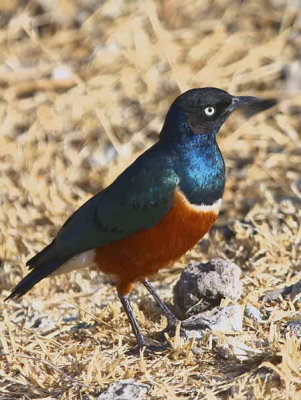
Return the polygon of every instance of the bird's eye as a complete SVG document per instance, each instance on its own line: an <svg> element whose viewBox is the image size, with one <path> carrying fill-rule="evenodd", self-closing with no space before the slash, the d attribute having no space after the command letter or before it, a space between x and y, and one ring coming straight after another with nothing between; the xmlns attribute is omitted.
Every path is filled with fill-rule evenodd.
<svg viewBox="0 0 301 400"><path fill-rule="evenodd" d="M207 106L209 107L206 107L204 111L207 116L213 116L215 113L215 108L211 106Z"/></svg>

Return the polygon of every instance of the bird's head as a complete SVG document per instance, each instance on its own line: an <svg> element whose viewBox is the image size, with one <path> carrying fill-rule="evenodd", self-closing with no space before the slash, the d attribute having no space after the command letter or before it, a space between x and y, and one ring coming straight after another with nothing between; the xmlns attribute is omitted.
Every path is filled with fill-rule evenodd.
<svg viewBox="0 0 301 400"><path fill-rule="evenodd" d="M263 100L254 97L246 96L233 96L221 89L210 87L205 88L200 88L192 89L180 95L172 104L167 114L164 126L161 133L161 138L169 140L178 140L187 139L187 135L191 137L198 135L215 135L219 130L231 112L240 107L250 105Z"/></svg>

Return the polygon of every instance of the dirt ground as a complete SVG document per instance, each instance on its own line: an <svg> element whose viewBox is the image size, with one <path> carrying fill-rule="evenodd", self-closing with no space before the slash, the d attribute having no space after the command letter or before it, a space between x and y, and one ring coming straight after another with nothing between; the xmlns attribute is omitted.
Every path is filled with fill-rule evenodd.
<svg viewBox="0 0 301 400"><path fill-rule="evenodd" d="M203 0L132 1L128 0L0 0L0 238L0 399L93 399L116 380L133 378L150 386L148 399L301 399L301 370L300 341L288 329L289 322L300 319L300 297L269 302L260 300L265 291L297 282L300 278L301 204L300 158L301 154L301 62L301 5L299 0ZM204 261L217 256L229 258L242 268L243 295L238 304L250 304L260 309L265 319L264 324L245 318L242 333L234 335L242 342L261 351L242 360L235 358L223 359L217 351L211 333L200 342L185 342L178 337L171 339L171 350L160 355L135 357L124 354L135 342L110 279L90 270L45 280L19 301L6 304L3 299L26 272L25 261L50 241L68 216L88 198L102 188L140 153L155 141L170 103L183 90L204 86L217 86L232 93L278 99L277 106L250 118L236 112L225 125L218 138L227 165L227 181L223 205L218 223L207 237L172 268L154 277L155 285L166 302L172 302L172 289L183 267L191 260ZM153 339L166 322L149 296L138 284L133 294L134 308L144 333ZM218 334L217 341L227 340L228 335Z"/></svg>

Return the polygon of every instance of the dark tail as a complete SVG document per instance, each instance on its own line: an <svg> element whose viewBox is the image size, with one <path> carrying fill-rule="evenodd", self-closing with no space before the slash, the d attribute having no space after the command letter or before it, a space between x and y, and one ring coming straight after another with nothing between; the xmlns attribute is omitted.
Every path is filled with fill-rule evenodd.
<svg viewBox="0 0 301 400"><path fill-rule="evenodd" d="M51 260L55 258L56 258L56 254L54 242L53 240L49 245L46 246L43 250L38 253L33 257L26 262L26 265L31 269L39 267L44 264L46 264Z"/></svg>
<svg viewBox="0 0 301 400"><path fill-rule="evenodd" d="M58 256L56 247L53 241L40 252L29 260L28 259L27 264L32 271L20 281L18 285L14 288L12 292L5 300L15 299L19 298L29 291L34 285L49 275L63 264L69 257L60 257Z"/></svg>
<svg viewBox="0 0 301 400"><path fill-rule="evenodd" d="M21 280L13 290L12 293L4 300L18 299L26 293L36 284L44 278L51 274L55 270L61 265L63 264L65 260L57 259L42 266L38 268L33 269L30 273Z"/></svg>

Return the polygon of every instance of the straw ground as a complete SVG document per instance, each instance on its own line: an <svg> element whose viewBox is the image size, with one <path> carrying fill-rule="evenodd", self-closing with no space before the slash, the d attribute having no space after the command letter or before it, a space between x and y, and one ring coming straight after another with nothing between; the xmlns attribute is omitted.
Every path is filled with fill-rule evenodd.
<svg viewBox="0 0 301 400"><path fill-rule="evenodd" d="M154 357L129 357L124 353L135 342L109 278L87 271L43 281L19 302L0 305L0 399L93 399L115 380L133 378L150 385L149 399L297 399L300 395L301 383L299 342L287 330L287 323L301 314L298 299L264 303L259 299L266 290L292 283L300 279L300 192L300 143L301 113L300 74L301 15L297 2L280 0L222 1L170 0L137 2L117 0L102 2L90 0L0 1L0 127L0 221L1 301L26 272L25 261L51 240L67 216L112 179L141 152L155 141L170 102L182 91L193 87L214 86L226 89L232 93L278 98L278 106L249 119L239 114L233 115L219 135L219 143L225 156L228 177L223 207L217 225L204 240L172 269L162 272L158 278L160 292L166 301L171 301L173 286L188 260L204 261L217 256L228 257L242 267L244 290L240 305L251 304L261 309L267 320L263 325L245 318L243 333L238 335L240 341L260 350L260 354L242 361L221 358L210 334L200 343L184 343L177 337L171 340L172 349L168 353ZM138 285L133 294L135 309L144 332L153 337L166 324L157 307ZM222 343L227 337L221 334L217 340Z"/></svg>

